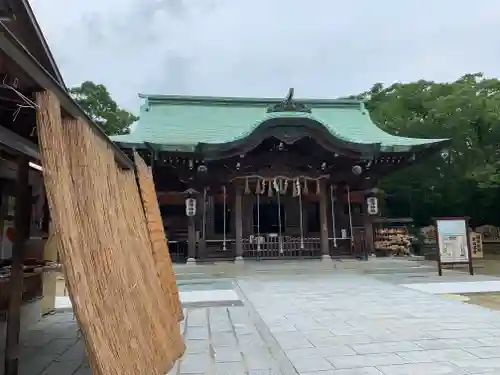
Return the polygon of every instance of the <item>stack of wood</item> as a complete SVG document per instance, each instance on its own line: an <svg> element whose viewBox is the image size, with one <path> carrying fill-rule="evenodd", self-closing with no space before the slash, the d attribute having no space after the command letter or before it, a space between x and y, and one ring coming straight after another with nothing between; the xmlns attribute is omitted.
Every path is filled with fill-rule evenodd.
<svg viewBox="0 0 500 375"><path fill-rule="evenodd" d="M399 256L410 255L410 246L411 242L409 236L407 232L404 228L379 228L376 232L375 246L376 250L388 252L392 255Z"/></svg>

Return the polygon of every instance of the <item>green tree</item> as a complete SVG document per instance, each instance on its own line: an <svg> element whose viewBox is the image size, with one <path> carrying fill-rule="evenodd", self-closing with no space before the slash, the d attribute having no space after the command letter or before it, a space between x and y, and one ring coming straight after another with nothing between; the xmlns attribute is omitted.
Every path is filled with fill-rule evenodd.
<svg viewBox="0 0 500 375"><path fill-rule="evenodd" d="M136 116L122 108L113 100L105 86L101 84L96 84L90 81L85 81L79 86L70 89L70 93L74 99L94 122L99 125L106 134L110 136L112 135L125 134L129 133L131 124L138 120Z"/></svg>
<svg viewBox="0 0 500 375"><path fill-rule="evenodd" d="M412 214L418 224L428 224L433 216L471 216L474 223L500 224L500 219L496 214L500 205L500 115L500 80L487 78L478 73L466 75L454 82L442 83L423 80L406 84L397 83L387 87L377 83L371 90L354 97L366 100L373 119L381 128L395 135L428 138L451 138L451 143L449 148L412 167L388 176L381 181L381 186L387 194L389 214L399 216Z"/></svg>

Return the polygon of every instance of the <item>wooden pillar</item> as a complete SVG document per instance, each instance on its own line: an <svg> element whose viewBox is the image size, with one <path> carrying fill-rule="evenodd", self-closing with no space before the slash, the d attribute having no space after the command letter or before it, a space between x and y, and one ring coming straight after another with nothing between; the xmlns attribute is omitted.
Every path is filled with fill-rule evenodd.
<svg viewBox="0 0 500 375"><path fill-rule="evenodd" d="M235 243L236 249L236 261L243 261L243 246L242 242L243 238L243 229L242 212L243 204L242 190L238 185L235 190L235 200L234 204L235 216L234 214L235 222L235 237L236 245Z"/></svg>
<svg viewBox="0 0 500 375"><path fill-rule="evenodd" d="M194 263L196 258L196 235L195 218L196 217L192 216L188 218L188 257L187 262L190 263Z"/></svg>
<svg viewBox="0 0 500 375"><path fill-rule="evenodd" d="M254 219L253 210L255 198L254 194L245 194L242 199L243 199L243 211L242 215L245 219L243 223L243 237L247 238L254 233L253 229L254 225Z"/></svg>
<svg viewBox="0 0 500 375"><path fill-rule="evenodd" d="M328 199L327 184L322 181L320 188L320 205L319 209L320 213L320 241L322 253L322 258L327 259L331 258L329 252L328 229Z"/></svg>
<svg viewBox="0 0 500 375"><path fill-rule="evenodd" d="M17 177L16 196L14 220L14 237L12 251L11 276L9 283L9 298L8 317L6 337L5 366L5 375L17 375L19 370L19 358L20 352L19 343L19 339L21 320L21 312L23 285L23 276L24 246L27 238L30 210L29 169L29 161L28 156L19 156L17 168Z"/></svg>
<svg viewBox="0 0 500 375"><path fill-rule="evenodd" d="M195 263L196 259L196 218L199 214L198 211L195 216L187 216L188 222L188 256L187 263ZM194 198L193 196L189 195L188 194L188 198ZM198 198L197 201L198 203Z"/></svg>
<svg viewBox="0 0 500 375"><path fill-rule="evenodd" d="M372 190L364 192L363 213L363 222L365 234L365 259L368 259L368 255L372 255L375 253L374 240L374 235L372 217L368 212L367 198L376 196Z"/></svg>
<svg viewBox="0 0 500 375"><path fill-rule="evenodd" d="M208 193L207 197L206 214L206 238L209 239L213 239L214 235L214 215L215 205L214 201L213 190L209 190Z"/></svg>
<svg viewBox="0 0 500 375"><path fill-rule="evenodd" d="M345 208L347 204L346 184L338 184L335 193L336 203L335 207L336 223L337 238L341 238L342 229L345 229L348 234L350 230L349 225L349 220L348 215L345 214Z"/></svg>
<svg viewBox="0 0 500 375"><path fill-rule="evenodd" d="M206 215L207 213L206 200L207 196L205 188L197 197L197 220L199 224L198 229L199 227L199 238L198 247L199 249L198 258L204 258L206 254Z"/></svg>

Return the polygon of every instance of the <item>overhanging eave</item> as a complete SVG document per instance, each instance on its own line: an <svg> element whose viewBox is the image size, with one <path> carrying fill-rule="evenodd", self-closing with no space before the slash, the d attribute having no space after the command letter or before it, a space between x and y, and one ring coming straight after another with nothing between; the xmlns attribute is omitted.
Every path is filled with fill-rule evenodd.
<svg viewBox="0 0 500 375"><path fill-rule="evenodd" d="M115 159L122 168L129 169L133 169L132 161L120 150L118 146L111 141L99 126L94 123L83 110L69 95L66 88L62 87L52 75L43 67L39 63L2 22L0 22L0 49L36 82L41 87L54 93L57 97L61 105L72 117L84 119L87 123L96 133L101 138L110 146L115 156Z"/></svg>

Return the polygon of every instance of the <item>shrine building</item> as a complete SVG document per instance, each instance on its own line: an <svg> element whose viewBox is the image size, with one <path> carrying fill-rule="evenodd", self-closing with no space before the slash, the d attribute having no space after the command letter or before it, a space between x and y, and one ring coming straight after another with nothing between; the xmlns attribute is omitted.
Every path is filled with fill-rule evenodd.
<svg viewBox="0 0 500 375"><path fill-rule="evenodd" d="M173 260L184 261L224 259L228 260L323 257L352 257L365 258L374 252L373 224L379 214L375 189L380 178L400 168L404 168L445 147L450 142L446 139L421 139L396 136L383 131L372 122L363 102L354 100L294 99L292 88L285 99L139 95L145 101L140 110L140 119L131 133L112 137L113 141L127 153L137 150L150 164L154 175L159 202ZM195 202L195 210L186 210L188 202Z"/></svg>

